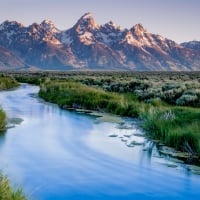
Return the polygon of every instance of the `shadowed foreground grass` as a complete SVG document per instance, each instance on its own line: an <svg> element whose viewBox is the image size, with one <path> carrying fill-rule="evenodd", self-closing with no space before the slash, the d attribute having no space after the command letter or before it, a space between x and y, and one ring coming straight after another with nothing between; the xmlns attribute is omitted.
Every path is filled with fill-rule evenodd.
<svg viewBox="0 0 200 200"><path fill-rule="evenodd" d="M122 116L137 117L141 118L144 121L143 126L150 138L158 140L166 144L179 150L187 152L193 155L200 153L200 109L196 108L173 106L168 105L157 99L147 103L142 102L138 100L134 93L119 93L107 92L101 89L85 85L75 81L48 80L42 84L39 94L44 100L58 104L61 108L79 108L95 110L104 112L108 112Z"/></svg>
<svg viewBox="0 0 200 200"><path fill-rule="evenodd" d="M23 193L22 190L19 189L15 190L11 187L9 182L8 178L0 174L0 200L27 200L27 199Z"/></svg>

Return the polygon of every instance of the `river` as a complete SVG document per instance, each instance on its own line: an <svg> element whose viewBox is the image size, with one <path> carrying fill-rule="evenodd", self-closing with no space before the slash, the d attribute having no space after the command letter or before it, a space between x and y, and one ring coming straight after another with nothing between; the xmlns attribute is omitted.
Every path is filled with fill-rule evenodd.
<svg viewBox="0 0 200 200"><path fill-rule="evenodd" d="M142 131L138 126L137 120L124 119L125 128L121 127L116 122L107 122L99 119L93 116L64 110L53 104L45 102L37 97L38 87L26 84L22 84L17 90L7 91L0 92L0 104L6 112L9 118L22 120L22 122L17 124L13 128L9 128L5 134L0 137L0 170L10 178L13 185L22 188L30 200L118 200L157 199L161 200L176 199L198 199L200 196L200 176L192 172L190 166L159 156L154 148L150 148L151 145L147 146L147 142L145 138L141 137ZM130 140L134 140L145 144L130 146Z"/></svg>

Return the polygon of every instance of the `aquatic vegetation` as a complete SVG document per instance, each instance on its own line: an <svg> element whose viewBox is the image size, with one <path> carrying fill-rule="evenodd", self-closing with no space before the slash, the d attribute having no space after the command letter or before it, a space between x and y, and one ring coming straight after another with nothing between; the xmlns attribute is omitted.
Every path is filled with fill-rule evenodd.
<svg viewBox="0 0 200 200"><path fill-rule="evenodd" d="M143 127L147 130L147 134L153 139L157 139L169 146L175 147L176 149L187 152L192 155L195 155L196 153L200 153L200 109L189 108L185 107L170 107L170 110L165 110L169 108L165 107L159 109L155 107L150 109L147 113L145 113L143 118L144 122Z"/></svg>
<svg viewBox="0 0 200 200"><path fill-rule="evenodd" d="M27 200L26 196L23 194L22 190L18 189L16 190L12 188L9 181L7 177L6 177L1 174L0 175L0 200Z"/></svg>

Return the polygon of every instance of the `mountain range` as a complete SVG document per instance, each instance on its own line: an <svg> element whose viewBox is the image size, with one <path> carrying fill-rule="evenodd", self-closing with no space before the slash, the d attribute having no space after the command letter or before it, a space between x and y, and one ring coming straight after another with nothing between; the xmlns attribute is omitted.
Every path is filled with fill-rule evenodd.
<svg viewBox="0 0 200 200"><path fill-rule="evenodd" d="M13 21L6 21L0 24L0 70L7 70L43 69L54 70L66 70L70 69L77 70L115 70L164 71L179 71L200 70L200 41L192 41L179 44L162 36L148 32L141 24L137 24L129 29L123 29L111 21L103 25L100 25L96 23L91 13L87 13L82 16L72 28L62 31L57 28L51 20L45 20L40 24L34 23L26 28L23 24Z"/></svg>

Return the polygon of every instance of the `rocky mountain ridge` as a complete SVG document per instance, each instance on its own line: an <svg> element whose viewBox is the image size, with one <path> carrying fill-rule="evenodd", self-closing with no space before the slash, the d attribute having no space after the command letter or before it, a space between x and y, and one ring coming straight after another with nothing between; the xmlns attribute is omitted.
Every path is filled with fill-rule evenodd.
<svg viewBox="0 0 200 200"><path fill-rule="evenodd" d="M80 69L111 70L156 70L166 71L200 70L200 49L196 48L186 43L180 44L156 34L149 33L141 24L136 24L130 29L123 29L111 21L103 25L100 25L96 23L91 13L85 13L72 28L62 31L57 28L51 20L45 20L40 24L34 23L27 27L20 23L13 21L5 21L0 26L0 69L26 69L34 68L54 70ZM8 51L10 55L6 57L4 54L8 55Z"/></svg>

